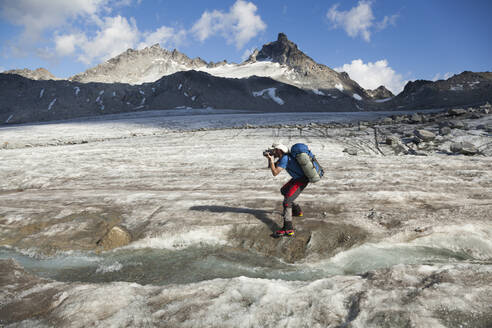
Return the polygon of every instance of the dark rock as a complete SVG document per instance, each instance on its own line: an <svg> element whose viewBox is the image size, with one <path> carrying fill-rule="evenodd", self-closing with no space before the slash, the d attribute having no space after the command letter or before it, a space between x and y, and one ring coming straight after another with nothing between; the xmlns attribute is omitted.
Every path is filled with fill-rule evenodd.
<svg viewBox="0 0 492 328"><path fill-rule="evenodd" d="M414 135L425 142L431 141L435 139L436 135L432 132L431 132L427 130L419 129L414 131Z"/></svg>
<svg viewBox="0 0 492 328"><path fill-rule="evenodd" d="M450 121L449 124L450 127L454 129L466 129L467 126L464 122L460 121Z"/></svg>
<svg viewBox="0 0 492 328"><path fill-rule="evenodd" d="M492 131L492 124L488 123L489 124L481 124L476 127L476 129L484 130L486 132L491 133Z"/></svg>
<svg viewBox="0 0 492 328"><path fill-rule="evenodd" d="M475 155L478 153L478 149L472 144L468 142L461 142L457 143L453 143L450 147L451 152L470 156Z"/></svg>
<svg viewBox="0 0 492 328"><path fill-rule="evenodd" d="M451 132L451 128L446 126L444 126L439 129L439 133L444 136L447 135L449 135Z"/></svg>
<svg viewBox="0 0 492 328"><path fill-rule="evenodd" d="M346 148L342 151L350 155L355 156L358 154L358 150L356 148L351 147L347 148Z"/></svg>
<svg viewBox="0 0 492 328"><path fill-rule="evenodd" d="M410 120L411 123L422 123L423 120L421 115L416 113L415 113L411 115Z"/></svg>
<svg viewBox="0 0 492 328"><path fill-rule="evenodd" d="M452 109L448 110L448 114L451 115L456 116L463 115L467 113L468 112L464 109L458 108L460 109Z"/></svg>
<svg viewBox="0 0 492 328"><path fill-rule="evenodd" d="M382 85L377 88L378 89L370 90L366 90L367 94L373 99L377 100L386 99L393 97L394 97L394 94L383 86Z"/></svg>
<svg viewBox="0 0 492 328"><path fill-rule="evenodd" d="M97 245L104 250L109 250L120 247L128 245L132 241L132 237L129 231L125 228L121 226L113 226L97 243Z"/></svg>

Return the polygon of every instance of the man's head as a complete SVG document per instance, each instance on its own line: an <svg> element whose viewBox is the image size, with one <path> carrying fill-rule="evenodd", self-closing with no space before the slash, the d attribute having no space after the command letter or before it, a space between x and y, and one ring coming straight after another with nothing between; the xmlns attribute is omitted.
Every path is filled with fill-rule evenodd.
<svg viewBox="0 0 492 328"><path fill-rule="evenodd" d="M272 146L272 147L274 150L275 157L281 157L285 154L289 152L288 147L280 143L274 143Z"/></svg>

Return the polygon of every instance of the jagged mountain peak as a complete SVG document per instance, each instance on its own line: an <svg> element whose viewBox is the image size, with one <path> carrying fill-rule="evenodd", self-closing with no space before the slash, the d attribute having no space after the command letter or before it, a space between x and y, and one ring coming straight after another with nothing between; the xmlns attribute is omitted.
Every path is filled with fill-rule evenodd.
<svg viewBox="0 0 492 328"><path fill-rule="evenodd" d="M367 94L373 99L377 100L386 99L393 97L394 97L394 94L384 86L382 85L377 88L373 90L366 90Z"/></svg>
<svg viewBox="0 0 492 328"><path fill-rule="evenodd" d="M208 66L210 64L199 57L191 59L186 55L174 48L172 51L162 48L158 43L139 50L129 49L115 57L110 59L105 62L87 70L70 78L70 80L84 83L93 82L97 82L112 83L117 82L133 84L139 84L156 81L163 76L172 74L179 71L195 69Z"/></svg>
<svg viewBox="0 0 492 328"><path fill-rule="evenodd" d="M337 98L342 93L350 97L368 99L367 92L345 74L339 73L324 65L318 63L301 51L295 43L289 40L286 34L279 33L276 41L265 44L260 51L256 50L251 54L248 60L240 64L229 63L225 60L221 62L207 62L198 57L193 59L175 49L167 50L162 48L157 44L138 50L129 49L117 56L103 63L80 74L73 76L70 80L86 83L92 82L141 84L156 81L162 77L181 71L196 70L204 71L216 76L235 78L246 78L253 75L269 77L281 82L297 86L304 89L310 89L317 94L325 94Z"/></svg>
<svg viewBox="0 0 492 328"><path fill-rule="evenodd" d="M282 65L296 66L303 61L309 61L314 62L312 59L299 50L296 44L288 39L286 34L280 32L276 41L265 44L259 52L255 55L256 60L267 60L271 61L276 62Z"/></svg>

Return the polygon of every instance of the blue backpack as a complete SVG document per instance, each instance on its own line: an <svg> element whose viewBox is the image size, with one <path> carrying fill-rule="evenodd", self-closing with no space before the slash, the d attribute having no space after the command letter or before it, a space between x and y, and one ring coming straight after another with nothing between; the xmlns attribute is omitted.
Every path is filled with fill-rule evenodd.
<svg viewBox="0 0 492 328"><path fill-rule="evenodd" d="M290 156L296 159L296 160L307 177L309 181L314 183L319 181L323 177L324 173L323 169L312 153L309 149L308 146L302 143L297 143L292 146L290 152Z"/></svg>

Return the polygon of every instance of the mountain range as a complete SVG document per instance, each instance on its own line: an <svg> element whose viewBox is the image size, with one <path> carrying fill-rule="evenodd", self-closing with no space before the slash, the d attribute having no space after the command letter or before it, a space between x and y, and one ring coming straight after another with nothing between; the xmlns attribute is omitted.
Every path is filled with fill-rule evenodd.
<svg viewBox="0 0 492 328"><path fill-rule="evenodd" d="M154 109L203 108L247 109L261 111L345 111L435 108L480 104L492 100L492 73L484 72L480 73L464 72L449 79L434 82L421 80L409 82L401 93L395 96L383 86L373 90L365 90L345 72L337 72L327 66L318 63L304 53L281 32L277 40L264 45L261 50L255 50L248 59L239 64L223 62L207 62L200 58L192 59L176 50L169 51L156 45L139 50L130 49L107 61L65 80L56 78L45 69L7 71L0 75L0 123L20 123Z"/></svg>

